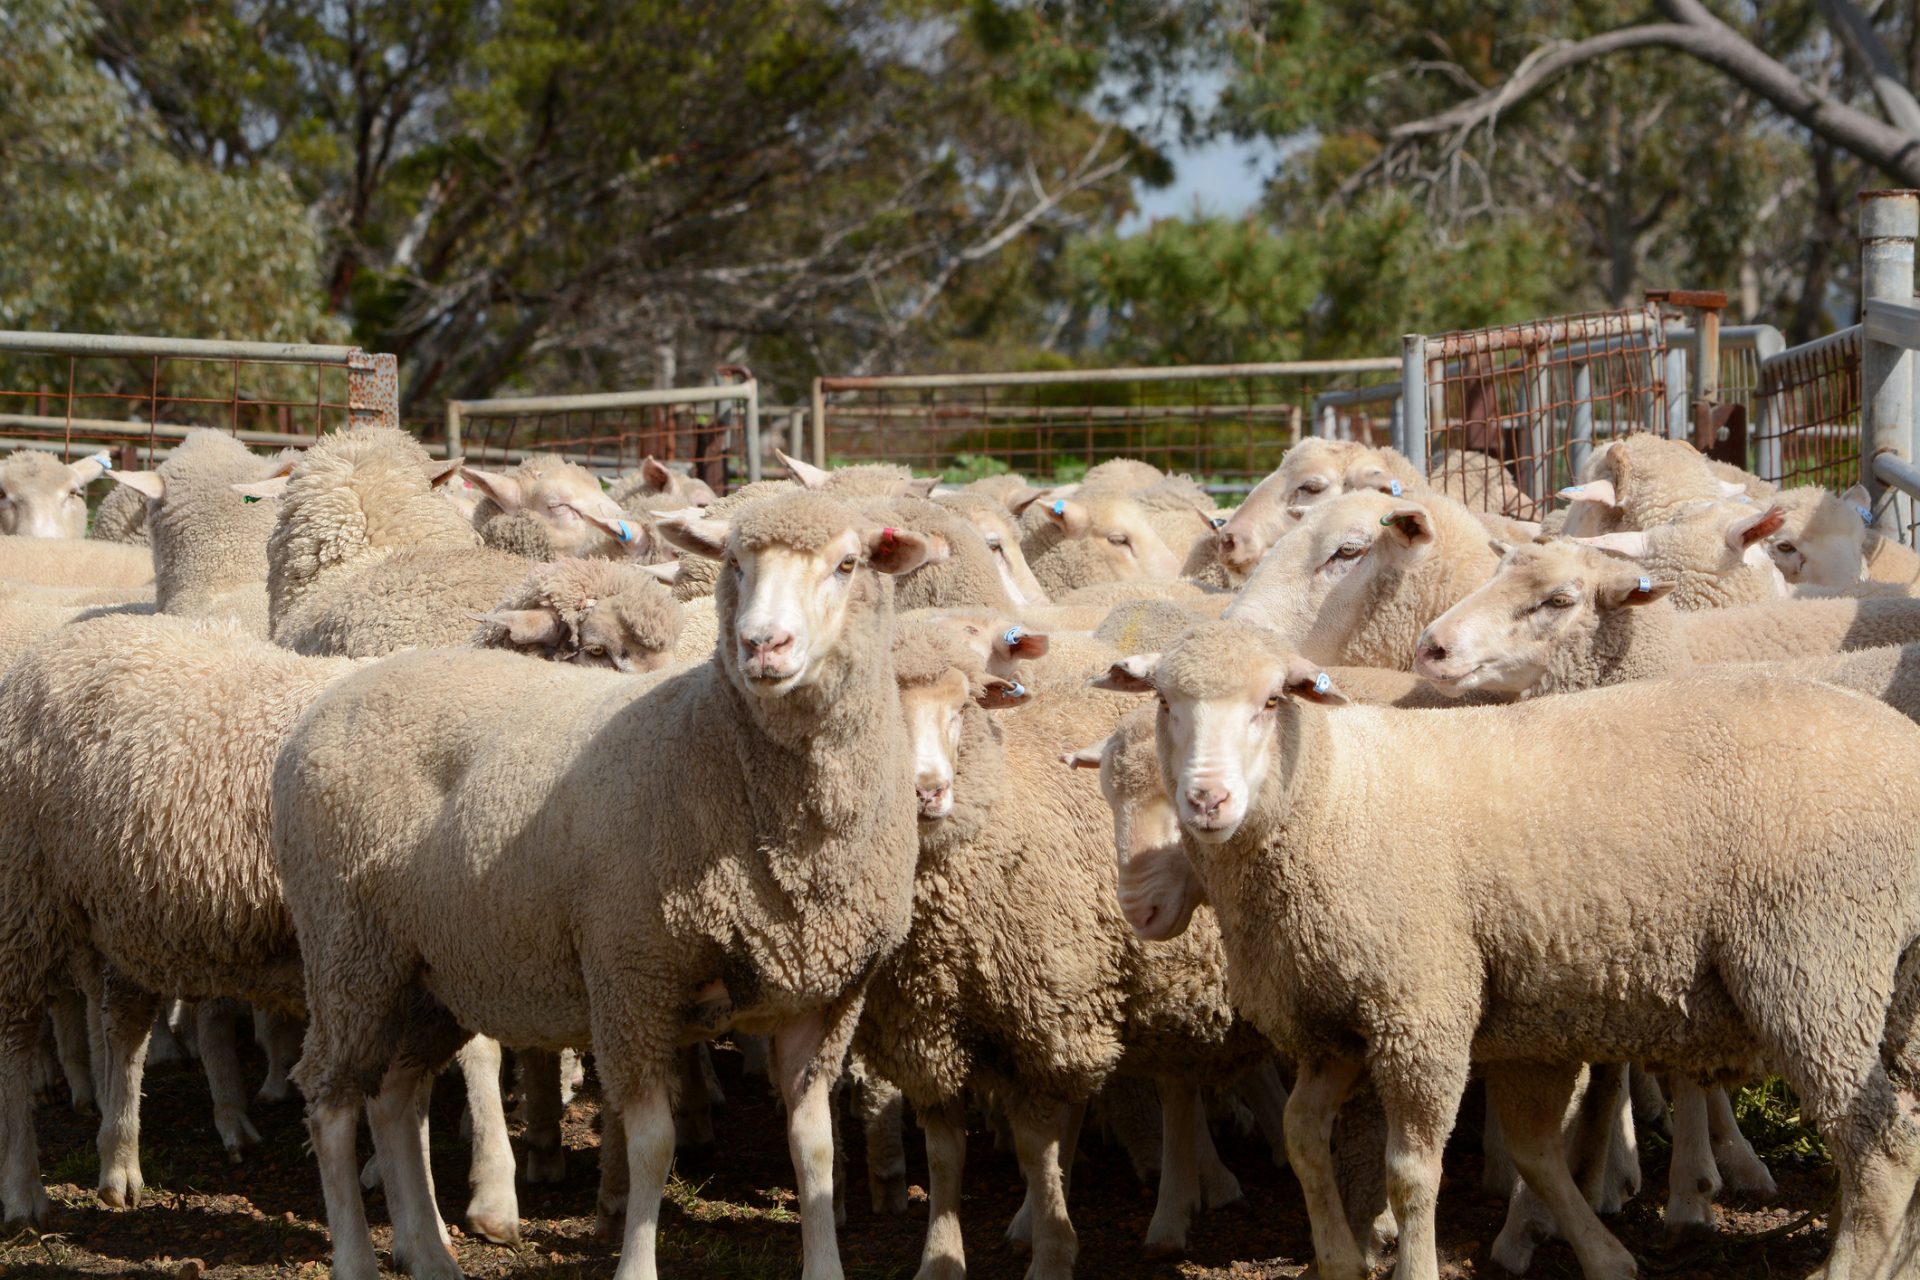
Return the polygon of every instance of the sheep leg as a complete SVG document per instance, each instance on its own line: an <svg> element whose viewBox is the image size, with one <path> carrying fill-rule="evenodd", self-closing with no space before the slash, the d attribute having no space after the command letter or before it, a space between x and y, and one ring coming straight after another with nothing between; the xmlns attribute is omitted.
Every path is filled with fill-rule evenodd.
<svg viewBox="0 0 1920 1280"><path fill-rule="evenodd" d="M951 1100L918 1110L927 1145L929 1172L929 1221L921 1261L914 1280L964 1280L966 1272L960 1215L960 1193L965 1157L965 1131L961 1103Z"/></svg>
<svg viewBox="0 0 1920 1280"><path fill-rule="evenodd" d="M1634 1118L1638 1123L1648 1125L1669 1138L1672 1132L1667 1101L1657 1076L1638 1065L1630 1068L1630 1089L1632 1097Z"/></svg>
<svg viewBox="0 0 1920 1280"><path fill-rule="evenodd" d="M1778 1187L1768 1168L1739 1129L1727 1089L1719 1084L1707 1089L1709 1130L1713 1155L1726 1187L1734 1191L1771 1198L1778 1195Z"/></svg>
<svg viewBox="0 0 1920 1280"><path fill-rule="evenodd" d="M621 1108L604 1101L600 1113L600 1182L598 1190L594 1234L597 1239L610 1240L620 1235L630 1189L627 1162L627 1146Z"/></svg>
<svg viewBox="0 0 1920 1280"><path fill-rule="evenodd" d="M243 1146L260 1144L260 1136L247 1115L245 1093L237 1051L235 1021L239 1011L239 1002L231 999L211 999L198 1002L194 1007L202 1066L214 1104L214 1122L230 1162L241 1162Z"/></svg>
<svg viewBox="0 0 1920 1280"><path fill-rule="evenodd" d="M88 1003L77 989L62 984L51 1002L51 1012L57 1052L74 1111L82 1115L95 1113L97 1109L88 1020Z"/></svg>
<svg viewBox="0 0 1920 1280"><path fill-rule="evenodd" d="M151 1031L148 1056L153 1065L165 1065L188 1061L191 1056L187 1046L176 1032L174 1020L177 1012L184 1018L185 1005L178 1001L164 1001L159 1004Z"/></svg>
<svg viewBox="0 0 1920 1280"><path fill-rule="evenodd" d="M1612 1068L1620 1073L1617 1085L1616 1101L1601 1118L1610 1131L1605 1160L1603 1194L1597 1199L1590 1197L1589 1201L1601 1215L1619 1212L1641 1188L1642 1176L1630 1093L1630 1069L1622 1064Z"/></svg>
<svg viewBox="0 0 1920 1280"><path fill-rule="evenodd" d="M674 1150L673 1108L668 1088L662 1083L642 1086L635 1097L621 1103L618 1125L609 1124L603 1134L603 1150L616 1131L624 1135L625 1167L631 1178L619 1265L613 1280L657 1280L655 1249L661 1201Z"/></svg>
<svg viewBox="0 0 1920 1280"><path fill-rule="evenodd" d="M393 1251L396 1264L418 1280L459 1280L461 1274L434 1199L428 1162L426 1121L419 1107L423 1071L402 1058L388 1068L379 1093L367 1101L366 1111L383 1170L383 1182L393 1224Z"/></svg>
<svg viewBox="0 0 1920 1280"><path fill-rule="evenodd" d="M102 1118L98 1138L100 1167L98 1194L102 1202L112 1208L130 1208L138 1206L144 1189L138 1153L141 1085L149 1040L159 999L110 973L103 975L103 1030L106 1050L103 1077Z"/></svg>
<svg viewBox="0 0 1920 1280"><path fill-rule="evenodd" d="M1489 1099L1485 1105L1481 1141L1483 1157L1481 1183L1482 1191L1490 1197L1507 1200L1513 1195L1517 1174L1507 1149L1497 1110Z"/></svg>
<svg viewBox="0 0 1920 1280"><path fill-rule="evenodd" d="M1344 1213L1331 1150L1333 1124L1341 1104L1351 1092L1364 1064L1358 1059L1332 1059L1323 1063L1301 1066L1286 1108L1286 1133L1288 1158L1301 1185L1309 1216L1320 1280L1361 1280L1368 1272Z"/></svg>
<svg viewBox="0 0 1920 1280"><path fill-rule="evenodd" d="M1276 1167L1285 1168L1287 1164L1285 1129L1285 1112L1289 1094L1275 1063L1268 1059L1241 1078L1238 1087L1254 1116L1256 1125L1269 1147Z"/></svg>
<svg viewBox="0 0 1920 1280"><path fill-rule="evenodd" d="M833 1210L833 1123L830 1093L839 1076L858 1010L823 1010L779 1027L773 1035L772 1064L775 1080L788 1109L788 1142L795 1173L801 1212L804 1280L841 1280L843 1273L839 1260Z"/></svg>
<svg viewBox="0 0 1920 1280"><path fill-rule="evenodd" d="M1195 1140L1202 1206L1209 1210L1222 1208L1244 1202L1244 1193L1237 1178L1221 1159L1214 1144L1206 1108L1202 1105L1196 1111Z"/></svg>
<svg viewBox="0 0 1920 1280"><path fill-rule="evenodd" d="M735 1034L734 1041L741 1055L743 1075L758 1075L764 1077L769 1075L769 1042L767 1037L757 1035Z"/></svg>
<svg viewBox="0 0 1920 1280"><path fill-rule="evenodd" d="M526 1121L525 1142L525 1177L530 1185L564 1182L566 1163L561 1127L564 1111L562 1093L560 1056L557 1052L533 1049L517 1051Z"/></svg>
<svg viewBox="0 0 1920 1280"><path fill-rule="evenodd" d="M1062 1140L1070 1122L1069 1105L1037 1098L1026 1098L1009 1105L1017 1155L1033 1201L1032 1224L1033 1255L1025 1274L1026 1280L1070 1280L1078 1243L1068 1214L1060 1159Z"/></svg>
<svg viewBox="0 0 1920 1280"><path fill-rule="evenodd" d="M712 1146L715 1138L710 1094L702 1059L707 1050L702 1043L679 1048L677 1057L680 1073L680 1085L676 1110L676 1142L678 1147L690 1149Z"/></svg>
<svg viewBox="0 0 1920 1280"><path fill-rule="evenodd" d="M1190 1081L1163 1077L1157 1081L1162 1122L1162 1159L1156 1206L1146 1237L1146 1246L1151 1253L1177 1254L1185 1250L1188 1225L1201 1200L1195 1133L1197 1124L1204 1124L1204 1118L1198 1115L1198 1087Z"/></svg>
<svg viewBox="0 0 1920 1280"><path fill-rule="evenodd" d="M299 1018L278 1012L264 1012L257 1023L268 1060L267 1076L256 1097L257 1102L272 1104L290 1100L294 1092L288 1073L298 1058L305 1027Z"/></svg>
<svg viewBox="0 0 1920 1280"><path fill-rule="evenodd" d="M380 1280L380 1271L371 1242L359 1181L357 1152L358 1108L352 1101L314 1102L309 1109L309 1132L320 1170L333 1254L331 1280Z"/></svg>
<svg viewBox="0 0 1920 1280"><path fill-rule="evenodd" d="M1617 1213L1640 1185L1637 1144L1631 1121L1631 1101L1626 1064L1592 1064L1575 1106L1568 1132L1569 1163L1588 1203L1601 1215Z"/></svg>
<svg viewBox="0 0 1920 1280"><path fill-rule="evenodd" d="M61 1071L53 1036L50 1016L42 1015L29 1058L30 1092L36 1103L54 1101L54 1081L61 1076Z"/></svg>
<svg viewBox="0 0 1920 1280"><path fill-rule="evenodd" d="M900 1090L890 1082L869 1072L861 1085L860 1114L863 1122L869 1184L874 1213L878 1215L903 1214L907 1211L906 1164L903 1134L905 1103Z"/></svg>
<svg viewBox="0 0 1920 1280"><path fill-rule="evenodd" d="M11 1016L0 1028L0 1222L10 1228L22 1223L44 1227L50 1217L50 1206L39 1177L37 1144L33 1121L33 1099L26 1089L28 1057L37 1038L40 1010L29 1004L27 1016Z"/></svg>
<svg viewBox="0 0 1920 1280"><path fill-rule="evenodd" d="M518 1245L519 1223L514 1160L509 1142L500 1086L501 1049L497 1042L475 1034L455 1055L466 1085L468 1113L472 1123L472 1143L469 1174L470 1198L464 1215L472 1230L495 1244Z"/></svg>
<svg viewBox="0 0 1920 1280"><path fill-rule="evenodd" d="M1711 1234L1715 1225L1713 1197L1722 1185L1711 1149L1707 1099L1699 1079L1677 1072L1670 1077L1673 1109L1673 1147L1669 1175L1669 1194L1666 1212L1666 1234L1670 1244L1690 1235Z"/></svg>
<svg viewBox="0 0 1920 1280"><path fill-rule="evenodd" d="M1466 1086L1471 1028L1456 1032L1458 1055L1436 1054L1429 1050L1430 1043L1449 1044L1448 1028L1440 1026L1431 1039L1423 1035L1416 1044L1380 1039L1371 1047L1370 1070L1387 1122L1385 1171L1388 1200L1400 1229L1395 1280L1439 1280L1435 1216L1444 1144L1456 1118L1459 1101Z"/></svg>
<svg viewBox="0 0 1920 1280"><path fill-rule="evenodd" d="M1637 1272L1632 1257L1600 1222L1573 1179L1566 1161L1563 1122L1578 1072L1576 1065L1549 1067L1532 1064L1491 1066L1488 1070L1490 1104L1498 1108L1509 1151L1523 1178L1547 1206L1576 1254L1586 1280L1630 1280ZM1403 1231L1402 1249L1408 1242Z"/></svg>

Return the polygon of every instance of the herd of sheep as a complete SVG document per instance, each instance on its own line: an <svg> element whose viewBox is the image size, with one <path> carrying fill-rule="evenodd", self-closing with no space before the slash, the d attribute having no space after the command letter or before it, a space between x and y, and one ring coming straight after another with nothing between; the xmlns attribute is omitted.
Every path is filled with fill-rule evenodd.
<svg viewBox="0 0 1920 1280"><path fill-rule="evenodd" d="M1467 454L1479 484L1438 486L1391 449L1305 439L1231 511L1187 478L1118 458L1048 491L1007 475L950 490L891 466L810 467L721 496L654 462L609 487L577 464L538 455L504 471L438 461L402 432L358 427L269 458L216 431L195 431L153 472L17 450L0 469L0 1218L45 1224L35 1095L99 1110L100 1200L139 1204L141 1076L152 1037L196 1029L220 1139L235 1159L256 1140L233 1041L247 1005L270 1063L264 1098L303 1094L340 1279L378 1276L362 1185L384 1186L395 1266L422 1280L459 1276L427 1163L426 1091L448 1063L463 1071L473 1138L466 1225L491 1241L518 1239L517 1184L561 1177L563 1105L588 1053L604 1099L598 1225L621 1240L620 1280L653 1278L662 1191L677 1143L708 1133L706 1041L726 1033L758 1057L785 1105L807 1280L839 1278L835 1100L857 1094L876 1210L906 1210L905 1103L926 1133L928 1214L920 1280L964 1277L960 1186L970 1116L1011 1136L1027 1194L1008 1234L1031 1250L1030 1280L1064 1280L1076 1258L1067 1194L1083 1119L1097 1096L1157 1097L1159 1190L1145 1245L1178 1253L1195 1213L1241 1197L1211 1138L1218 1103L1250 1116L1303 1189L1320 1280L1355 1280L1392 1254L1399 1280L1436 1280L1441 1156L1471 1077L1487 1089L1486 1182L1510 1201L1494 1260L1522 1272L1541 1239L1564 1237L1592 1280L1637 1274L1601 1219L1641 1189L1634 1117L1672 1127L1668 1230L1711 1230L1717 1190L1772 1191L1771 1175L1737 1128L1727 1088L1778 1074L1826 1141L1840 1183L1823 1280L1920 1276L1920 647L1920 556L1871 530L1863 494L1774 487L1659 436L1629 435L1594 451L1544 522L1466 506L1518 492L1493 460ZM500 1046L514 1051L527 1133L509 1145ZM87 531L87 486L117 481Z"/></svg>

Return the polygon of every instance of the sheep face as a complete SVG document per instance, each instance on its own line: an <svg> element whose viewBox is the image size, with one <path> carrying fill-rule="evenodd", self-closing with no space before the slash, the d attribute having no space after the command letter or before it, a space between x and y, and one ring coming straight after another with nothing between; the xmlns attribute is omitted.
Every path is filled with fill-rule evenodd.
<svg viewBox="0 0 1920 1280"><path fill-rule="evenodd" d="M1361 621L1368 602L1368 585L1384 574L1409 571L1430 554L1436 537L1431 515L1419 503L1373 491L1345 494L1310 509L1298 526L1279 539L1223 617L1260 623L1310 655L1335 654Z"/></svg>
<svg viewBox="0 0 1920 1280"><path fill-rule="evenodd" d="M619 600L601 600L591 605L575 624L572 661L578 665L597 666L629 673L642 673L660 670L672 660L680 619L678 607L665 610L654 608L626 609ZM662 626L662 616L669 625Z"/></svg>
<svg viewBox="0 0 1920 1280"><path fill-rule="evenodd" d="M1143 655L1116 665L1103 680L1106 687L1151 690L1158 695L1156 738L1162 778L1171 788L1174 813L1184 833L1203 844L1223 844L1239 832L1291 735L1280 732L1293 719L1292 700L1299 699L1335 704L1346 701L1319 666L1278 646L1270 635L1242 624L1224 622L1197 627L1165 655Z"/></svg>
<svg viewBox="0 0 1920 1280"><path fill-rule="evenodd" d="M1237 580L1250 575L1274 543L1296 523L1307 508L1349 492L1369 490L1400 496L1396 489L1406 487L1394 474L1385 452L1348 442L1310 438L1291 448L1278 469L1264 480L1218 531L1218 556L1222 564Z"/></svg>
<svg viewBox="0 0 1920 1280"><path fill-rule="evenodd" d="M1105 742L1064 758L1071 766L1099 768L1102 792L1114 814L1118 903L1132 931L1143 940L1160 942L1184 932L1196 907L1205 899L1204 891L1180 842L1179 824L1160 777L1153 714L1142 711L1128 716Z"/></svg>
<svg viewBox="0 0 1920 1280"><path fill-rule="evenodd" d="M1784 525L1785 513L1779 506L1759 506L1751 503L1713 501L1686 505L1673 521L1641 532L1610 535L1596 543L1670 569L1683 591L1676 603L1682 608L1753 603L1786 596L1787 585L1766 544Z"/></svg>
<svg viewBox="0 0 1920 1280"><path fill-rule="evenodd" d="M460 475L473 484L501 513L525 513L545 529L554 556L589 554L604 544L606 529L628 519L618 504L605 494L598 479L583 467L558 459L534 457L505 474L462 466ZM475 519L483 522L494 514L481 502Z"/></svg>
<svg viewBox="0 0 1920 1280"><path fill-rule="evenodd" d="M644 492L670 497L689 507L703 508L712 504L718 498L712 488L703 481L689 474L680 473L649 455L643 461L641 471Z"/></svg>
<svg viewBox="0 0 1920 1280"><path fill-rule="evenodd" d="M1005 616L989 610L944 610L925 616L925 622L946 630L972 652L988 673L1010 680L1016 679L1015 667L1018 662L1041 659L1049 652L1050 642L1045 634L1033 631Z"/></svg>
<svg viewBox="0 0 1920 1280"><path fill-rule="evenodd" d="M1063 541L1083 541L1093 552L1099 570L1087 572L1086 581L1111 580L1172 579L1179 575L1182 563L1159 536L1142 505L1128 497L1101 494L1072 499L1054 499L1045 506L1045 516L1059 531Z"/></svg>
<svg viewBox="0 0 1920 1280"><path fill-rule="evenodd" d="M1862 548L1863 514L1868 508L1868 494L1857 485L1838 498L1819 490L1782 496L1787 517L1778 531L1766 541L1767 551L1787 583L1844 588L1864 579L1867 572Z"/></svg>
<svg viewBox="0 0 1920 1280"><path fill-rule="evenodd" d="M1448 610L1421 632L1413 670L1450 697L1480 691L1519 695L1531 692L1551 670L1556 656L1572 649L1591 647L1608 611L1650 603L1671 593L1672 583L1653 580L1637 563L1599 549L1567 541L1511 547L1494 544L1503 559L1493 578Z"/></svg>
<svg viewBox="0 0 1920 1280"><path fill-rule="evenodd" d="M1033 574L1022 552L1017 529L1009 517L982 504L969 503L960 511L981 534L994 558L995 568L1009 599L1017 606L1046 604L1048 598Z"/></svg>
<svg viewBox="0 0 1920 1280"><path fill-rule="evenodd" d="M0 533L24 537L77 539L86 537L87 519L85 488L106 473L108 461L103 453L69 465L40 450L20 449L0 464Z"/></svg>
<svg viewBox="0 0 1920 1280"><path fill-rule="evenodd" d="M946 818L953 810L953 787L965 707L970 696L966 674L951 668L938 681L901 688L900 703L912 754L917 811L920 822L932 822Z"/></svg>

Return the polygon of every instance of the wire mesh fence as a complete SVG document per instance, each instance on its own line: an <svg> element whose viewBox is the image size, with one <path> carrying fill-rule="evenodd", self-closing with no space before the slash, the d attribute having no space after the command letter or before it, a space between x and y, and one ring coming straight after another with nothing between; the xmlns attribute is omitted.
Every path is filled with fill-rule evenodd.
<svg viewBox="0 0 1920 1280"><path fill-rule="evenodd" d="M819 464L892 461L958 481L1005 469L1043 480L1069 480L1105 457L1128 456L1193 475L1218 492L1242 491L1274 468L1283 452L1310 430L1314 397L1329 389L1355 389L1399 371L1398 359L1381 359L1222 366L1074 370L999 374L821 378L814 383L814 461ZM1366 431L1379 444L1389 443L1389 421L1384 415Z"/></svg>
<svg viewBox="0 0 1920 1280"><path fill-rule="evenodd" d="M762 462L757 382L745 370L727 369L721 375L734 379L722 385L647 391L448 402L447 411L447 449L476 463L513 464L534 453L555 453L599 471L615 472L636 469L648 455L695 476L723 494L732 485L760 478Z"/></svg>
<svg viewBox="0 0 1920 1280"><path fill-rule="evenodd" d="M1861 473L1861 328L1856 325L1821 339L1786 350L1762 362L1759 388L1760 424L1755 470L1761 477L1786 487L1815 484L1839 491L1858 481Z"/></svg>
<svg viewBox="0 0 1920 1280"><path fill-rule="evenodd" d="M1657 306L1571 315L1408 340L1406 388L1409 451L1441 488L1479 508L1527 518L1545 510L1556 491L1572 482L1593 448L1633 431L1670 431L1665 327Z"/></svg>
<svg viewBox="0 0 1920 1280"><path fill-rule="evenodd" d="M117 453L122 466L151 466L193 427L221 428L263 447L308 443L322 432L355 423L398 425L396 359L351 347L0 331L0 439L54 445L66 457L105 449Z"/></svg>

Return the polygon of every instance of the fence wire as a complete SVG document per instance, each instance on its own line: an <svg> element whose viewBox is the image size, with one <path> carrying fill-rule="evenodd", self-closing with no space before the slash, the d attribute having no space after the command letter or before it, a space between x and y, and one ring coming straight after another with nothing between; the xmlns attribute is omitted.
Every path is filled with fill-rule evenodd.
<svg viewBox="0 0 1920 1280"><path fill-rule="evenodd" d="M891 461L960 481L1005 468L1039 480L1071 480L1095 462L1117 455L1143 459L1171 472L1187 472L1219 491L1243 490L1272 470L1285 450L1311 431L1313 400L1321 392L1376 383L1396 370L1398 361L1384 359L1219 369L1091 370L1035 375L820 379L816 399L830 464ZM1377 414L1356 424L1355 436L1379 444L1390 443L1390 414L1384 404Z"/></svg>
<svg viewBox="0 0 1920 1280"><path fill-rule="evenodd" d="M1760 391L1762 434L1756 471L1764 478L1785 487L1816 484L1838 492L1857 482L1861 473L1861 329L1854 326L1817 341L1791 348L1762 362Z"/></svg>
<svg viewBox="0 0 1920 1280"><path fill-rule="evenodd" d="M1425 339L1426 457L1435 485L1478 508L1528 519L1548 509L1554 492L1572 482L1593 447L1632 432L1669 430L1668 390L1665 378L1665 329L1655 308L1628 311L1585 313L1435 336Z"/></svg>

